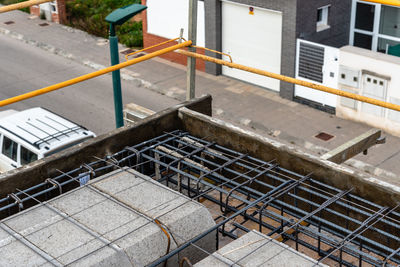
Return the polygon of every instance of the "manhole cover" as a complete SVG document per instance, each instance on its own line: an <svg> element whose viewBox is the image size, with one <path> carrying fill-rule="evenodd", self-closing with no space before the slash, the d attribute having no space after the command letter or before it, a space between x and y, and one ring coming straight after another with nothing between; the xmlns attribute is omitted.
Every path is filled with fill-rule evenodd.
<svg viewBox="0 0 400 267"><path fill-rule="evenodd" d="M333 138L334 136L324 132L320 132L319 134L315 135L315 137L324 141L327 141Z"/></svg>
<svg viewBox="0 0 400 267"><path fill-rule="evenodd" d="M8 25L16 23L13 21L7 21L3 23L7 25Z"/></svg>
<svg viewBox="0 0 400 267"><path fill-rule="evenodd" d="M50 24L46 23L42 23L38 25L43 27L44 26L48 26Z"/></svg>
<svg viewBox="0 0 400 267"><path fill-rule="evenodd" d="M135 52L137 50L132 49L128 48L130 49L126 49L120 52L122 54L127 55L127 54Z"/></svg>

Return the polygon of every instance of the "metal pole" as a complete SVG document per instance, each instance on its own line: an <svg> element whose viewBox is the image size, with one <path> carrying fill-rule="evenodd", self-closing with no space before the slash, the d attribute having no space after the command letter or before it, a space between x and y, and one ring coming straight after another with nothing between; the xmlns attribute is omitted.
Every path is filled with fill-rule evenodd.
<svg viewBox="0 0 400 267"><path fill-rule="evenodd" d="M191 40L193 45L196 45L197 27L197 12L198 0L189 0L189 16L188 35L188 39ZM187 87L186 100L189 100L195 97L195 73L196 59L192 57L188 57L187 60ZM197 50L193 47L188 47L189 51L194 52Z"/></svg>
<svg viewBox="0 0 400 267"><path fill-rule="evenodd" d="M114 97L115 118L116 124L116 128L124 127L123 116L123 110L122 97L121 86L120 71L119 69L112 72L113 91ZM114 24L110 23L110 31L109 36L110 48L111 66L119 64L118 38L115 33L115 28Z"/></svg>

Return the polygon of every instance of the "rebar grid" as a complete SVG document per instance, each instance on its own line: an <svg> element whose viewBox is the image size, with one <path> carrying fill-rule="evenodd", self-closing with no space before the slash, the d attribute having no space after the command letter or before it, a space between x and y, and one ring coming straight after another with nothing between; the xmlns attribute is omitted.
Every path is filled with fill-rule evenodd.
<svg viewBox="0 0 400 267"><path fill-rule="evenodd" d="M351 189L343 191L313 179L311 174L305 176L292 172L281 167L273 161L266 162L190 135L188 133L177 130L125 149L111 156L83 165L78 168L53 178L26 190L12 194L0 200L0 212L7 211L9 215L27 207L34 198L48 199L80 184L80 178L88 175L92 179L122 166L129 166L197 200L216 204L220 209L220 216L216 218L217 224L216 228L205 232L203 236L215 230L234 239L239 237L238 231L250 232L249 223L256 224L259 231L283 242L290 243L298 250L299 246L318 253L320 261L328 258L346 266L354 266L366 263L377 266L400 264L400 214L393 209L383 207L352 194ZM182 246L159 260L164 261L178 252L186 246ZM242 222L232 221L240 217ZM197 240L193 240L186 245L191 245Z"/></svg>

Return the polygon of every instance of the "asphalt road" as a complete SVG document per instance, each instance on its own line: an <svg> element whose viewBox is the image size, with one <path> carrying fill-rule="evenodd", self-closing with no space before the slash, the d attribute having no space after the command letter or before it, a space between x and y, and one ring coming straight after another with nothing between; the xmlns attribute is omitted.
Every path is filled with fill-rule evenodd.
<svg viewBox="0 0 400 267"><path fill-rule="evenodd" d="M56 55L47 52L14 39L0 35L0 99L4 99L67 80L93 71L93 69ZM0 111L8 109L22 110L39 106L46 108L84 126L98 134L103 134L115 128L113 96L111 75L107 74L81 83L30 99L0 108ZM144 88L138 87L132 82L122 81L124 103L135 103L155 111L161 110L177 103L178 101Z"/></svg>

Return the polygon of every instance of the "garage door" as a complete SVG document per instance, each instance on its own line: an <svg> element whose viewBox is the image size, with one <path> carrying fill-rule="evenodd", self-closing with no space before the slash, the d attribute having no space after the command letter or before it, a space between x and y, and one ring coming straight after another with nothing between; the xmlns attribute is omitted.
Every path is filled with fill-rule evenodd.
<svg viewBox="0 0 400 267"><path fill-rule="evenodd" d="M282 16L283 15L279 12L233 3L228 1L222 1L222 51L232 56L234 62L245 65L277 73L280 73L281 63ZM222 73L225 75L258 85L275 91L279 91L279 81L269 78L223 66ZM227 56L223 58L227 61Z"/></svg>

